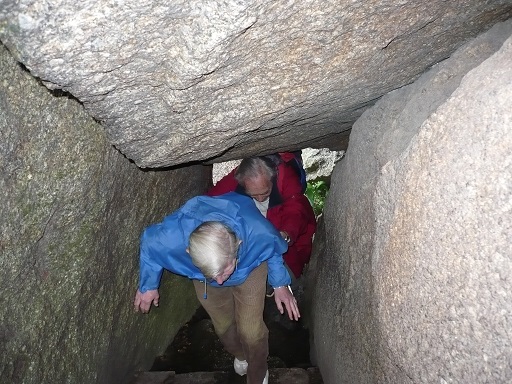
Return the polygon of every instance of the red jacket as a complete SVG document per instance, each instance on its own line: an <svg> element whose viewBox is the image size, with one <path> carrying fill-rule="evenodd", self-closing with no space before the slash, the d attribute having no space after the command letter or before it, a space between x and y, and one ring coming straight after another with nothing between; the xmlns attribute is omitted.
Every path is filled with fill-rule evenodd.
<svg viewBox="0 0 512 384"><path fill-rule="evenodd" d="M309 261L311 255L313 234L316 230L316 219L310 203L306 196L302 193L302 189L298 175L292 167L283 162L277 168L278 174L273 186L269 201L269 207L267 213L267 218L278 230L287 232L290 237L289 249L284 255L284 260L296 277L301 275L304 267ZM234 191L245 194L243 189L234 178L236 168L218 182L215 186L208 190L207 195L214 196Z"/></svg>

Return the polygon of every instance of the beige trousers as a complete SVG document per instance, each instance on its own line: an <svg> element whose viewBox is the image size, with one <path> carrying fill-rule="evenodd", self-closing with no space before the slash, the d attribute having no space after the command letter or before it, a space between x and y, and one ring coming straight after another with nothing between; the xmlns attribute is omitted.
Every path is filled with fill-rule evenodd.
<svg viewBox="0 0 512 384"><path fill-rule="evenodd" d="M200 302L211 318L215 331L226 350L240 360L248 360L247 384L262 384L268 367L267 361L268 353L268 330L263 320L263 314L267 275L267 263L265 262L251 272L244 284L232 287L207 287L207 299L203 298L205 284L194 280L196 294Z"/></svg>

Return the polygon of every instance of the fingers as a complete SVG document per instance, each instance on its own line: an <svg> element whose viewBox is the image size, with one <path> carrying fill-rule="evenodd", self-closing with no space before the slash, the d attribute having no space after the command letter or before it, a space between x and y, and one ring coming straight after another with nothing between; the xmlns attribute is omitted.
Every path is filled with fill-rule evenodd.
<svg viewBox="0 0 512 384"><path fill-rule="evenodd" d="M291 306L292 305L288 306L287 307L288 316L290 320L294 320L294 316L293 309L292 310Z"/></svg>
<svg viewBox="0 0 512 384"><path fill-rule="evenodd" d="M157 290L146 291L145 293L141 293L138 289L134 301L134 309L137 313L139 311L143 313L148 313L150 309L152 303L158 308L159 302L159 296Z"/></svg>
<svg viewBox="0 0 512 384"><path fill-rule="evenodd" d="M300 313L297 303L296 299L295 302L294 318L297 322L301 316Z"/></svg>
<svg viewBox="0 0 512 384"><path fill-rule="evenodd" d="M276 297L275 299L276 305L278 309L281 314L284 314L284 306L286 309L286 311L289 318L296 321L300 318L300 314L297 303L296 299L292 296L290 299L280 299Z"/></svg>
<svg viewBox="0 0 512 384"><path fill-rule="evenodd" d="M142 313L148 313L151 305L151 302L148 302L143 300L141 303L140 308Z"/></svg>
<svg viewBox="0 0 512 384"><path fill-rule="evenodd" d="M151 307L151 306L153 299L149 299L145 298L146 299L142 299L140 307L142 313L148 313Z"/></svg>
<svg viewBox="0 0 512 384"><path fill-rule="evenodd" d="M133 305L134 305L134 311L137 312L139 311L140 303L140 299L139 295L135 295L137 296L135 297Z"/></svg>
<svg viewBox="0 0 512 384"><path fill-rule="evenodd" d="M282 303L276 299L275 301L276 301L277 308L281 315L284 313L284 309Z"/></svg>
<svg viewBox="0 0 512 384"><path fill-rule="evenodd" d="M279 295L275 294L274 295L274 300L276 304L276 306L281 315L284 314L283 302L279 297ZM274 292L276 292L275 290Z"/></svg>
<svg viewBox="0 0 512 384"><path fill-rule="evenodd" d="M274 298L278 309L281 314L284 314L284 310L283 305L285 305L288 316L291 320L295 320L297 321L300 317L300 313L298 308L297 301L289 287L279 287L274 290L275 293Z"/></svg>
<svg viewBox="0 0 512 384"><path fill-rule="evenodd" d="M298 320L300 317L300 313L298 307L297 302L295 298L291 299L293 300L290 300L289 304L287 307L288 317L289 315L290 320L293 320L298 321Z"/></svg>
<svg viewBox="0 0 512 384"><path fill-rule="evenodd" d="M140 291L138 290L137 290L134 301L134 308L135 312L138 312L139 310L142 312L141 306L142 302L142 295Z"/></svg>
<svg viewBox="0 0 512 384"><path fill-rule="evenodd" d="M152 298L153 304L156 307L160 306L159 305L159 296L158 291L155 291L155 294L153 296L153 300ZM151 303L150 304L151 306Z"/></svg>

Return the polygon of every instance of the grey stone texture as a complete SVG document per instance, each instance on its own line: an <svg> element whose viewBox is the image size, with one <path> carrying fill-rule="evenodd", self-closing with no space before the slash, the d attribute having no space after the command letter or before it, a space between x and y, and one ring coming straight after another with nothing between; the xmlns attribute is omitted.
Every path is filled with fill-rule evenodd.
<svg viewBox="0 0 512 384"><path fill-rule="evenodd" d="M330 178L335 165L344 155L345 151L331 151L327 148L306 148L302 150L302 156L304 168L306 172L308 181L324 181L330 184Z"/></svg>
<svg viewBox="0 0 512 384"><path fill-rule="evenodd" d="M314 354L325 383L512 383L512 36L512 21L500 24L462 47L451 57L435 66L410 85L389 93L363 114L354 125L346 155L335 168L323 218L325 227L325 243L315 245L314 279L310 279L312 307L311 318Z"/></svg>
<svg viewBox="0 0 512 384"><path fill-rule="evenodd" d="M160 219L188 198L205 190L211 172L203 166L163 171L143 171L108 144L103 128L91 118L76 100L58 92L52 94L17 63L4 47L0 45L0 189L2 196L0 217L0 382L12 384L99 383L107 384L127 382L134 370L147 369L158 354L162 353L180 326L187 321L198 305L193 288L187 279L165 274L162 282L160 306L148 315L134 314L132 304L138 281L138 254L140 233L145 226Z"/></svg>
<svg viewBox="0 0 512 384"><path fill-rule="evenodd" d="M45 0L0 0L0 193L0 381L13 384L80 383L108 384L129 381L134 371L146 370L198 305L189 281L164 273L160 305L148 315L132 313L132 301L137 282L139 237L142 229L208 188L212 167L190 164L238 159L246 156L308 147L346 149L350 130L350 147L331 175L333 182L315 240L315 251L307 273L313 354L326 383L512 383L511 225L512 193L512 65L511 21L499 24L473 41L472 37L511 16L511 0L411 1L232 1L126 2Z"/></svg>
<svg viewBox="0 0 512 384"><path fill-rule="evenodd" d="M161 167L206 160L225 161L252 155L307 147L345 149L352 124L366 108L387 92L412 82L429 67L446 58L466 41L494 24L511 16L512 4L511 0L407 1L372 0L362 1L335 0L281 1L265 0L239 1L153 0L134 3L100 0L71 1L67 0L0 0L0 39L28 70L51 89L63 89L82 102L87 111L105 127L109 141L140 167Z"/></svg>
<svg viewBox="0 0 512 384"><path fill-rule="evenodd" d="M241 160L232 160L227 162L217 163L213 164L212 169L212 180L214 186L220 179L221 179L230 172L236 167L240 164Z"/></svg>

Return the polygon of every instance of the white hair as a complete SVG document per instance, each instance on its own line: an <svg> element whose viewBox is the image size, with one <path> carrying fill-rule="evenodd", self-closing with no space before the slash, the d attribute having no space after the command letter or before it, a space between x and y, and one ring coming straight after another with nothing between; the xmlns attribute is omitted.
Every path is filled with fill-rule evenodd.
<svg viewBox="0 0 512 384"><path fill-rule="evenodd" d="M200 269L204 276L208 278L214 278L223 272L229 262L236 258L238 250L239 243L235 234L230 228L220 222L214 221L207 221L198 226L190 235L189 244L189 253L195 266Z"/></svg>
<svg viewBox="0 0 512 384"><path fill-rule="evenodd" d="M269 157L251 157L243 159L235 172L234 176L237 181L241 186L245 188L245 182L248 180L258 178L262 176L266 177L269 180L273 180L276 176L277 172L275 162Z"/></svg>

